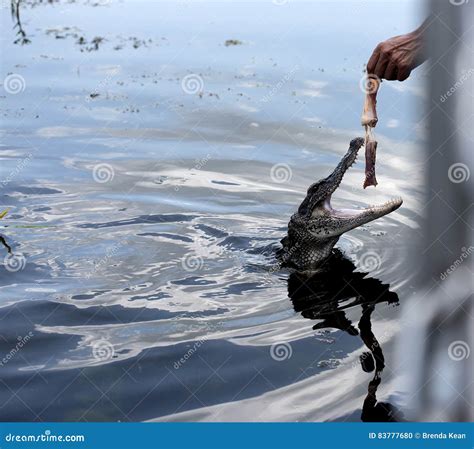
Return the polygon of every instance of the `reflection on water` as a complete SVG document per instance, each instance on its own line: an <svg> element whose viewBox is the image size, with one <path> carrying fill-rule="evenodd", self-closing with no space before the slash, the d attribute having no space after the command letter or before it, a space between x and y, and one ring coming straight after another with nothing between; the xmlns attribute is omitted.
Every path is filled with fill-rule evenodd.
<svg viewBox="0 0 474 449"><path fill-rule="evenodd" d="M397 302L412 294L413 263L405 257L419 229L422 172L417 156L421 124L413 124L414 78L397 91L387 82L380 93L378 188L362 191L363 166L353 166L332 199L339 208L358 208L402 195L405 205L395 213L342 236L331 270L309 279L280 269L275 255L289 219L311 183L331 172L358 131L363 94L358 88L363 62L373 42L384 38L392 11L408 29L412 10L406 5L297 3L210 2L144 2L140 9L132 1L96 5L88 2L21 3L21 15L15 14L12 39L2 41L2 77L5 91L0 108L2 123L0 210L10 209L0 222L1 233L12 254L3 251L0 272L0 356L9 358L0 368L0 420L274 420L360 420L365 397L363 420L380 416L380 404L401 402L395 383L400 373L390 369L394 341L399 330ZM13 45L17 30L26 27L30 45ZM379 18L370 33L362 26L369 10ZM191 91L183 81L187 75L197 75L199 91ZM285 359L271 357L278 344L290 348ZM0 10L6 30L12 26L10 10ZM100 31L102 37L97 51L86 51ZM333 20L335 16L346 17L350 7L351 26ZM325 49L315 56L320 39L324 39ZM229 38L239 40L241 45L224 45ZM287 29L284 39L275 30ZM315 319L313 331L306 318Z"/></svg>
<svg viewBox="0 0 474 449"><path fill-rule="evenodd" d="M377 304L383 303L392 304L398 304L398 298L397 294L389 290L389 285L383 284L380 280L369 277L368 273L357 272L354 264L339 251L335 250L332 256L318 272L309 275L305 273L292 273L288 280L288 294L296 311L306 318L320 321L312 327L314 331L329 328L338 329L352 336L359 336L369 351L363 353L360 357L362 369L366 372L374 372L374 376L368 387L368 392L363 404L361 421L398 421L400 417L396 407L384 402L377 402L376 394L385 365L385 360L382 347L372 331L371 318ZM345 309L360 308L360 317L356 330L352 321L347 318Z"/></svg>
<svg viewBox="0 0 474 449"><path fill-rule="evenodd" d="M12 250L10 246L7 242L4 236L0 235L0 242L6 249L8 253L8 254L12 254Z"/></svg>

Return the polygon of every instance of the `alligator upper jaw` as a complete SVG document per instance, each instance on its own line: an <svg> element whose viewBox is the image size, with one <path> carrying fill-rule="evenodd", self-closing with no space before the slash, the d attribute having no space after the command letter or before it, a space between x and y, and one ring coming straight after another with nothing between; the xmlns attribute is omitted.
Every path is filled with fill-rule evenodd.
<svg viewBox="0 0 474 449"><path fill-rule="evenodd" d="M364 143L364 139L359 137L352 140L348 150L339 163L335 169L328 178L327 178L332 185L328 195L328 199L334 193L339 186L343 179L344 175L351 166L356 162L357 158L358 152Z"/></svg>

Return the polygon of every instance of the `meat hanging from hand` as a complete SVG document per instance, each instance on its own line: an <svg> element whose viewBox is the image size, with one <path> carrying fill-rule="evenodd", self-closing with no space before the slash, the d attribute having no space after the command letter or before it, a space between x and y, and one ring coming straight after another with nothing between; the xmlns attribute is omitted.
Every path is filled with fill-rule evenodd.
<svg viewBox="0 0 474 449"><path fill-rule="evenodd" d="M377 147L377 142L374 138L371 127L366 126L365 152L365 178L363 186L364 189L369 186L375 186L378 184L376 179L375 172L376 153Z"/></svg>
<svg viewBox="0 0 474 449"><path fill-rule="evenodd" d="M372 185L376 187L377 183L375 173L375 167L377 143L372 130L376 126L378 119L376 109L376 98L380 83L380 80L376 77L368 75L366 79L366 93L363 111L361 119L361 123L365 128L365 178L363 186L365 188Z"/></svg>

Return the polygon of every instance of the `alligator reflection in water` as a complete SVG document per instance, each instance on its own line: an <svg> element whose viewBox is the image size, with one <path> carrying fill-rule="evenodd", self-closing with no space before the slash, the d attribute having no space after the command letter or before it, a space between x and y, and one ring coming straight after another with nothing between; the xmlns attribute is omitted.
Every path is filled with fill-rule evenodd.
<svg viewBox="0 0 474 449"><path fill-rule="evenodd" d="M288 285L288 294L296 312L300 312L304 318L322 321L313 326L314 330L329 328L335 328L343 331L353 336L359 336L369 351L362 354L360 358L362 369L366 372L374 372L374 376L368 386L368 392L363 404L361 420L366 421L397 421L402 420L402 413L390 403L382 402L377 402L376 393L381 380L381 374L385 366L385 362L382 348L372 331L371 316L378 303L398 304L398 297L396 293L390 291L388 284L384 284L378 279L367 277L368 273L356 272L354 264L336 249L333 254L319 271L310 273L294 272L289 276ZM359 306L361 310L361 315L356 328L347 316L345 311Z"/></svg>

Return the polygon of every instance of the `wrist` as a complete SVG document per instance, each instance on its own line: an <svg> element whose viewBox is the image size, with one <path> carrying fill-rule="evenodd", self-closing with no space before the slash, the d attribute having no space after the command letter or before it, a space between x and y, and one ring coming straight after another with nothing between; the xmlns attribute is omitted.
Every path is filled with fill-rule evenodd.
<svg viewBox="0 0 474 449"><path fill-rule="evenodd" d="M427 25L425 21L421 26L412 32L410 38L412 47L413 55L413 63L415 67L423 63L428 57L426 53L426 44L425 46L426 39Z"/></svg>

